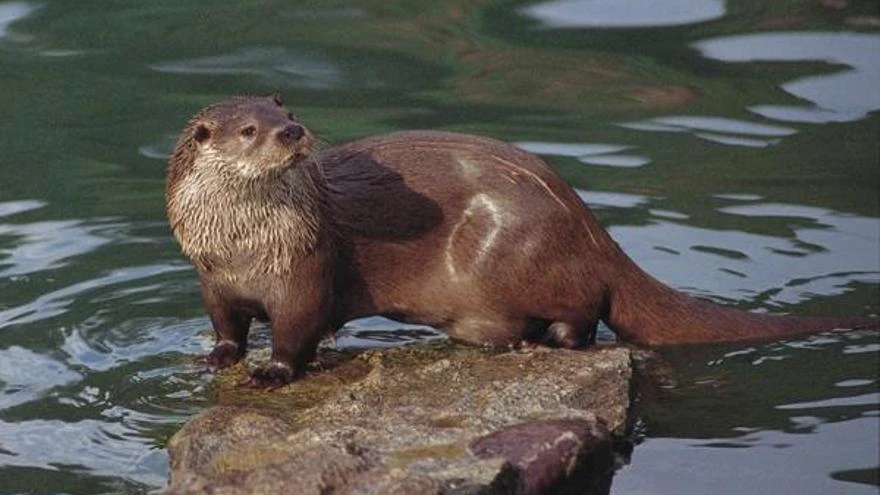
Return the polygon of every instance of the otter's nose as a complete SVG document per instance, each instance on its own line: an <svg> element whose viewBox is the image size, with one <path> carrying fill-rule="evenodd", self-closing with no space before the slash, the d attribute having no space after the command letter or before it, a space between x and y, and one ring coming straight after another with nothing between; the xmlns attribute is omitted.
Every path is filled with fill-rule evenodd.
<svg viewBox="0 0 880 495"><path fill-rule="evenodd" d="M286 145L291 145L303 137L305 131L303 127L297 124L290 124L276 134L279 141Z"/></svg>

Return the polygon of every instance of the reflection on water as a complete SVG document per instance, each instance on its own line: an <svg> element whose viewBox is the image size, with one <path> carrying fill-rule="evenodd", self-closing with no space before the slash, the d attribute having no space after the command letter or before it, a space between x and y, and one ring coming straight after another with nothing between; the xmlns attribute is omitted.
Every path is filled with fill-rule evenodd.
<svg viewBox="0 0 880 495"><path fill-rule="evenodd" d="M405 324L379 317L370 317L349 322L335 335L335 346L340 349L353 350L357 349L383 347L392 347L417 342L426 342L431 340L446 338L443 334L429 327L419 325Z"/></svg>
<svg viewBox="0 0 880 495"><path fill-rule="evenodd" d="M853 282L880 283L880 258L875 255L880 244L880 219L843 214L826 209L787 204L757 203L759 195L721 194L718 198L749 203L717 208L720 213L749 217L772 217L791 220L786 236L769 236L731 230L722 231L697 227L677 222L689 218L685 213L660 209L648 209L652 219L648 225L632 226L612 226L609 231L639 265L667 284L708 297L759 302L763 306L781 306L805 301L817 295L837 295L847 292ZM582 199L596 211L606 207L633 208L651 204L652 198L631 194L577 190ZM695 273L699 274L698 285L694 277ZM791 280L792 272L799 277Z"/></svg>
<svg viewBox="0 0 880 495"><path fill-rule="evenodd" d="M562 143L540 142L516 142L516 146L527 151L538 154L575 157L614 153L625 150L631 146L610 144L578 143Z"/></svg>
<svg viewBox="0 0 880 495"><path fill-rule="evenodd" d="M125 364L137 362L162 353L172 346L179 352L199 355L211 346L208 336L199 330L206 329L209 325L204 318L180 321L169 318L134 318L115 324L106 316L93 315L80 325L63 332L63 341L58 348L65 356L65 361L74 368L84 367L96 371L108 371Z"/></svg>
<svg viewBox="0 0 880 495"><path fill-rule="evenodd" d="M156 71L178 74L199 75L249 75L261 78L272 84L280 84L284 86L306 89L323 89L338 88L343 85L347 78L343 70L322 57L316 57L282 48L245 48L230 54L177 62L160 63L153 66Z"/></svg>
<svg viewBox="0 0 880 495"><path fill-rule="evenodd" d="M604 207L634 208L649 202L649 198L643 196L632 194L613 192L591 191L575 190L578 194L591 208L596 209Z"/></svg>
<svg viewBox="0 0 880 495"><path fill-rule="evenodd" d="M631 168L639 167L650 163L650 159L639 155L623 154L617 155L600 155L579 157L579 160L584 163L592 165L598 165L614 167Z"/></svg>
<svg viewBox="0 0 880 495"><path fill-rule="evenodd" d="M77 297L85 296L97 289L104 289L111 286L149 278L158 275L175 271L181 271L182 267L162 265L125 268L113 271L104 276L96 277L66 286L59 289L46 292L34 299L24 304L10 307L0 311L0 328L12 325L19 325L47 319L64 313L71 305Z"/></svg>
<svg viewBox="0 0 880 495"><path fill-rule="evenodd" d="M831 73L801 78L782 84L781 88L796 97L811 102L811 107L787 105L754 105L748 109L759 115L781 121L814 123L852 121L864 118L868 112L880 110L880 35L847 33L785 32L742 35L704 40L695 45L706 57L731 62L768 61L819 61L847 66L848 69Z"/></svg>
<svg viewBox="0 0 880 495"><path fill-rule="evenodd" d="M407 80L407 75L414 73L414 68L397 58L390 58L388 62L397 65L393 71L379 68L353 53L325 50L318 50L301 47L292 48L276 47L244 47L227 54L155 63L150 68L161 73L206 77L229 76L247 76L259 81L265 86L274 90L289 88L304 90L336 91L357 89L376 90L402 87Z"/></svg>
<svg viewBox="0 0 880 495"><path fill-rule="evenodd" d="M554 28L577 28L581 27L610 28L668 26L690 24L708 21L722 17L725 13L725 5L723 0L665 0L660 2L649 0L552 0L538 3L522 9L522 13L540 21L543 27Z"/></svg>
<svg viewBox="0 0 880 495"><path fill-rule="evenodd" d="M0 202L0 217L10 216L32 210L38 209L45 206L46 202L38 200L21 200L19 201Z"/></svg>
<svg viewBox="0 0 880 495"><path fill-rule="evenodd" d="M871 379L850 379L844 380L833 384L838 387L859 387L873 384L877 380Z"/></svg>
<svg viewBox="0 0 880 495"><path fill-rule="evenodd" d="M637 447L632 457L632 467L621 470L614 478L613 492L620 494L651 493L703 493L708 494L781 493L876 495L876 488L866 484L840 482L834 474L861 468L870 473L880 462L876 448L865 448L864 438L880 438L880 423L874 415L866 413L864 417L844 422L832 423L812 421L807 436L802 429L792 433L770 430L757 431L733 438L699 440L668 438L652 438ZM850 460L854 457L861 460L855 468ZM735 465L735 469L718 468ZM704 474L710 472L715 474L710 477Z"/></svg>
<svg viewBox="0 0 880 495"><path fill-rule="evenodd" d="M537 154L573 157L586 164L628 168L638 167L650 163L650 159L643 156L631 154L618 154L618 152L633 148L634 146L606 144L534 142L514 142L517 147Z"/></svg>
<svg viewBox="0 0 880 495"><path fill-rule="evenodd" d="M770 146L780 142L778 138L795 134L796 130L791 128L720 117L692 116L668 116L641 121L618 124L622 127L634 130L661 132L690 132L696 137L710 141L733 146L762 147Z"/></svg>
<svg viewBox="0 0 880 495"><path fill-rule="evenodd" d="M763 197L758 195L753 194L737 193L730 193L726 194L716 194L712 196L719 199L724 199L736 201L741 201L745 202L750 201L757 201L763 199Z"/></svg>
<svg viewBox="0 0 880 495"><path fill-rule="evenodd" d="M0 277L9 277L57 268L63 265L64 261L78 255L86 253L110 242L112 238L109 234L119 229L122 224L108 223L99 223L95 225L86 225L81 221L50 221L16 225L12 224L0 224L0 238L6 236L17 238L16 247L0 250Z"/></svg>
<svg viewBox="0 0 880 495"><path fill-rule="evenodd" d="M875 380L877 363L876 355L844 356L847 347L869 345L878 339L870 331L839 334L832 333L748 347L724 346L717 348L681 350L671 353L677 370L677 387L646 409L661 420L653 424L654 433L634 450L632 465L616 473L613 493L816 493L876 494L876 471L880 458L877 446L880 406ZM687 403L700 407L684 408Z"/></svg>
<svg viewBox="0 0 880 495"><path fill-rule="evenodd" d="M778 405L776 409L787 410L826 408L852 406L875 406L880 404L880 393L869 393L861 395L835 398L817 401L795 403ZM873 380L863 380L861 384L855 384L852 379L847 386L858 386L873 383Z"/></svg>
<svg viewBox="0 0 880 495"><path fill-rule="evenodd" d="M52 357L17 346L13 346L0 350L0 388L3 392L0 396L0 409L6 409L16 405L29 402L36 399L43 393L51 388L73 382L82 378L81 374L76 372ZM35 368L41 371L34 374Z"/></svg>
<svg viewBox="0 0 880 495"><path fill-rule="evenodd" d="M0 420L0 462L6 466L39 467L50 468L64 466L80 469L86 468L83 462L87 462L87 469L95 475L126 478L148 486L159 487L165 484L162 465L168 461L160 451L146 448L146 442L135 428L128 426L129 422L151 423L168 420L159 416L151 416L140 414L132 410L117 410L120 417L113 421L106 418L70 422L62 420L33 420L11 423ZM141 444L139 448L134 448L136 444Z"/></svg>
<svg viewBox="0 0 880 495"><path fill-rule="evenodd" d="M0 307L0 467L67 473L63 481L53 481L45 490L59 492L74 488L71 472L126 481L127 485L158 487L164 484L168 460L149 434L162 424L177 425L203 400L202 371L192 364L191 356L203 353L209 344L206 318L183 320L164 316L181 284L169 278L189 268L179 263L160 262L126 266L127 257L137 252L139 244L151 249L156 239L137 236L139 229L129 223L98 218L20 222L49 205L40 199L0 203ZM107 251L110 246L124 257L105 259L94 253ZM12 488L0 481L0 489Z"/></svg>
<svg viewBox="0 0 880 495"><path fill-rule="evenodd" d="M759 116L785 122L819 123L852 121L865 118L869 112L880 109L880 35L848 33L769 33L741 35L705 40L694 45L705 57L730 62L768 61L791 62L823 61L832 64L846 65L848 69L827 74L799 78L782 84L781 88L795 97L811 102L813 106L777 105L762 104L749 106L748 110ZM691 132L695 137L728 146L763 148L778 144L782 138L796 134L797 130L792 128L721 117L691 116L670 116L620 124L623 128L654 132Z"/></svg>
<svg viewBox="0 0 880 495"><path fill-rule="evenodd" d="M13 22L29 15L35 8L33 5L23 2L6 2L4 3L0 3L0 39L7 37L7 30L9 25Z"/></svg>
<svg viewBox="0 0 880 495"><path fill-rule="evenodd" d="M849 354L872 353L876 353L880 352L880 344L866 344L862 345L853 345L849 346L844 350L844 354Z"/></svg>
<svg viewBox="0 0 880 495"><path fill-rule="evenodd" d="M788 236L769 236L737 231L711 230L663 220L665 215L643 227L617 226L610 228L612 236L627 248L627 253L639 264L653 275L671 285L711 297L719 297L733 301L744 299L772 307L803 302L817 295L835 295L847 292L853 282L880 283L880 259L875 255L880 244L880 220L803 206L762 203L719 207L721 213L748 217L767 216L791 219ZM693 277L694 272L699 274L698 285ZM799 274L797 279L790 279L793 273Z"/></svg>

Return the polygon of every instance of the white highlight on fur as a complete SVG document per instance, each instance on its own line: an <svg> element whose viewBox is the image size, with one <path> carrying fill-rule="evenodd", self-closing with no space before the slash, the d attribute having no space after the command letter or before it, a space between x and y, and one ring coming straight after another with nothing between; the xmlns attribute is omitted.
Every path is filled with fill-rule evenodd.
<svg viewBox="0 0 880 495"><path fill-rule="evenodd" d="M515 163L497 156L495 156L496 160L502 164L515 170L515 175L523 174L527 176L537 183L543 189L566 211L570 211L565 202L553 191L546 181L533 172Z"/></svg>
<svg viewBox="0 0 880 495"><path fill-rule="evenodd" d="M495 244L504 222L504 218L501 209L495 201L485 193L480 193L472 198L469 207L481 208L488 212L491 219L491 225L490 229L484 237L479 248L476 262L481 262L492 249Z"/></svg>
<svg viewBox="0 0 880 495"><path fill-rule="evenodd" d="M473 235L478 236L479 244L473 252L474 256L472 260L467 260L471 266L483 263L494 247L503 228L505 223L502 209L495 200L485 193L479 193L470 199L467 206L463 211L461 216L453 227L446 244L446 249L444 254L446 267L453 279L457 279L461 274L461 260L456 260L454 256L456 242L465 242L463 229L480 213L486 213L490 221L490 225L487 231L483 232L474 231Z"/></svg>

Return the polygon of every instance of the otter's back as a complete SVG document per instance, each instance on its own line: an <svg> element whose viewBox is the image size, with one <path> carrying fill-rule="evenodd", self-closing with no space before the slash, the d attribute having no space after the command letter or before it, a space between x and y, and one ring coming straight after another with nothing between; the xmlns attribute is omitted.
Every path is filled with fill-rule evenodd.
<svg viewBox="0 0 880 495"><path fill-rule="evenodd" d="M341 226L368 236L386 235L407 238L420 235L442 223L456 220L476 202L491 203L509 226L534 222L545 222L561 215L570 225L572 216L583 217L587 211L580 199L544 162L531 154L495 139L447 132L427 131L404 131L355 141L324 150L318 157L327 186L329 200L337 223Z"/></svg>

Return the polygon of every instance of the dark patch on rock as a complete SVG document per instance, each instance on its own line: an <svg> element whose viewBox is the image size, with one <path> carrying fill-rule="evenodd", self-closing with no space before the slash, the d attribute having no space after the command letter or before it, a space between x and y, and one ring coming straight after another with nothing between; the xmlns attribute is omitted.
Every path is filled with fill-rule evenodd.
<svg viewBox="0 0 880 495"><path fill-rule="evenodd" d="M530 494L553 493L603 493L608 491L613 470L613 456L610 436L602 421L593 422L580 420L551 420L524 423L505 428L478 439L471 444L470 449L474 456L481 459L499 458L506 459L513 474L503 480L511 485L503 488L504 493Z"/></svg>

